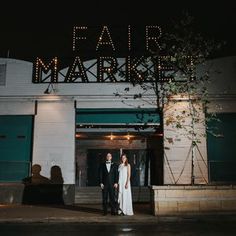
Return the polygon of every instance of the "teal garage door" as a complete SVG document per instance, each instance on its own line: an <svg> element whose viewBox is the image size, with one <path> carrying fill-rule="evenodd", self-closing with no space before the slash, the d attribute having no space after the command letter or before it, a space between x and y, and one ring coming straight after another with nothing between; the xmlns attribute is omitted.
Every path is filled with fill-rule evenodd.
<svg viewBox="0 0 236 236"><path fill-rule="evenodd" d="M13 114L8 116L0 116L0 182L20 182L21 180L29 175L31 159L32 141L33 116L24 115L20 115L14 116Z"/></svg>
<svg viewBox="0 0 236 236"><path fill-rule="evenodd" d="M216 137L208 133L207 139L208 153L209 169L209 173L210 181L213 182L232 183L236 183L236 147L235 149L236 143L236 113L223 113L221 114L217 114L217 118L221 121L210 121L208 124L209 128L214 129L216 134L218 134Z"/></svg>

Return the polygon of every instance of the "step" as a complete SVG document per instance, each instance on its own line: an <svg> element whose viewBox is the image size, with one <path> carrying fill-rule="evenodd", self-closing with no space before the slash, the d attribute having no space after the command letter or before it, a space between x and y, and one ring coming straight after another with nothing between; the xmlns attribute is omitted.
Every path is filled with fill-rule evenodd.
<svg viewBox="0 0 236 236"><path fill-rule="evenodd" d="M102 198L101 189L98 187L76 187L75 192L75 204L82 204L90 203L99 204L102 202ZM132 187L132 196L133 202L150 202L150 189L147 187Z"/></svg>

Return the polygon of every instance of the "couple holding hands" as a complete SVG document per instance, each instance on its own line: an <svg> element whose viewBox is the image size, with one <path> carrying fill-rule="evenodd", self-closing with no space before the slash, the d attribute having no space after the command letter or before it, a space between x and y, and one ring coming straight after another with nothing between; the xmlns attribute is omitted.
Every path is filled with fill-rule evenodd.
<svg viewBox="0 0 236 236"><path fill-rule="evenodd" d="M112 162L112 154L107 152L106 158L106 162L100 166L99 175L99 180L100 186L102 190L103 206L103 214L107 216L108 202L108 195L109 199L111 208L111 215L133 215L132 197L131 192L130 175L131 177L131 167L128 161L126 154L121 154L121 161L119 166Z"/></svg>

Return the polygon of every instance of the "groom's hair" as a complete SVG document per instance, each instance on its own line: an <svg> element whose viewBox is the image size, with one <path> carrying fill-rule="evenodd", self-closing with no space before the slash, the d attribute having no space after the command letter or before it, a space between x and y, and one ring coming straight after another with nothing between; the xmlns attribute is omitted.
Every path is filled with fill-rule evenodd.
<svg viewBox="0 0 236 236"><path fill-rule="evenodd" d="M108 152L105 159L106 159L109 154L110 154L110 155L112 159L112 154L109 152Z"/></svg>

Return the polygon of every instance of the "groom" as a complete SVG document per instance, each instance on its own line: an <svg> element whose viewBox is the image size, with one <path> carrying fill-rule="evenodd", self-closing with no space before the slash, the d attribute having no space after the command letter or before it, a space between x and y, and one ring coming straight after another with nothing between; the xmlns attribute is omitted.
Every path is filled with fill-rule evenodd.
<svg viewBox="0 0 236 236"><path fill-rule="evenodd" d="M106 162L104 163L100 166L99 175L99 180L100 186L102 190L103 204L103 215L107 215L108 201L108 196L109 194L109 198L111 207L111 214L116 216L117 212L115 200L115 191L118 187L118 169L116 164L112 162L112 157L111 153L107 153L106 158Z"/></svg>

